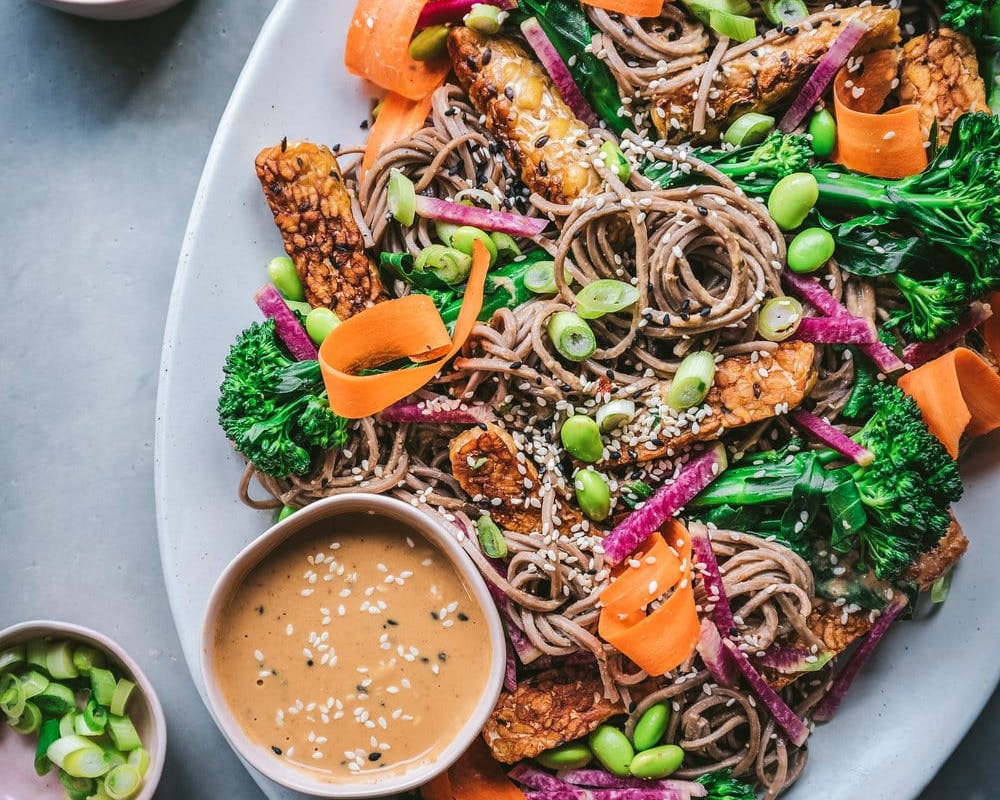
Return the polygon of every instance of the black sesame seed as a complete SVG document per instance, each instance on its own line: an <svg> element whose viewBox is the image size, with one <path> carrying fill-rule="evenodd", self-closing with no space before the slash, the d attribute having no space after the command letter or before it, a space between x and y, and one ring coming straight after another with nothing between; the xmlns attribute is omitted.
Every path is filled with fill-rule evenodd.
<svg viewBox="0 0 1000 800"><path fill-rule="evenodd" d="M606 378L612 379L616 376L613 370L609 368L610 369L606 369L605 374Z"/></svg>
<svg viewBox="0 0 1000 800"><path fill-rule="evenodd" d="M439 619L438 613L435 611L431 611L430 614L432 618L432 619L437 620Z"/></svg>
<svg viewBox="0 0 1000 800"><path fill-rule="evenodd" d="M534 146L537 148L541 148L545 146L548 142L550 138L549 135L546 134L541 136L535 141Z"/></svg>
<svg viewBox="0 0 1000 800"><path fill-rule="evenodd" d="M515 370L519 369L523 366L523 362L521 361L515 361L510 364L511 369Z"/></svg>
<svg viewBox="0 0 1000 800"><path fill-rule="evenodd" d="M263 605L256 607L256 610L259 615L263 615L265 611L265 609Z"/></svg>
<svg viewBox="0 0 1000 800"><path fill-rule="evenodd" d="M684 311L680 311L679 315L682 321L688 321L690 318L690 314Z"/></svg>
<svg viewBox="0 0 1000 800"><path fill-rule="evenodd" d="M515 94L513 87L508 85L504 90L504 94L507 99L513 101Z"/></svg>
<svg viewBox="0 0 1000 800"><path fill-rule="evenodd" d="M538 171L541 176L544 177L548 175L548 168L546 160L540 160L538 164Z"/></svg>
<svg viewBox="0 0 1000 800"><path fill-rule="evenodd" d="M789 36L794 36L799 32L799 28L796 26L789 26L784 29L784 33Z"/></svg>
<svg viewBox="0 0 1000 800"><path fill-rule="evenodd" d="M455 115L458 111L458 109L454 107L450 107L444 111L444 115L447 117L451 117Z"/></svg>
<svg viewBox="0 0 1000 800"><path fill-rule="evenodd" d="M314 661L311 659L310 659L306 661L308 667L310 667L314 666Z"/></svg>
<svg viewBox="0 0 1000 800"><path fill-rule="evenodd" d="M708 317L711 313L711 307L706 307L702 309L699 313L701 317Z"/></svg>
<svg viewBox="0 0 1000 800"><path fill-rule="evenodd" d="M708 215L708 211L705 207L701 206L696 206L698 213L702 216L706 216Z"/></svg>
<svg viewBox="0 0 1000 800"><path fill-rule="evenodd" d="M341 149L342 145L339 142L335 144L331 148L333 152L338 153Z"/></svg>
<svg viewBox="0 0 1000 800"><path fill-rule="evenodd" d="M762 396L762 388L758 383L754 382L752 386L753 390L754 398L758 399Z"/></svg>
<svg viewBox="0 0 1000 800"><path fill-rule="evenodd" d="M399 623L395 620L389 617L386 621L388 625L393 626L397 626Z"/></svg>
<svg viewBox="0 0 1000 800"><path fill-rule="evenodd" d="M360 128L363 130L367 130L369 126L369 121L366 119L360 123Z"/></svg>
<svg viewBox="0 0 1000 800"><path fill-rule="evenodd" d="M278 747L273 745L272 744L271 749L273 753L280 756L282 754L282 750Z"/></svg>
<svg viewBox="0 0 1000 800"><path fill-rule="evenodd" d="M492 56L492 52L491 48L487 47L482 54L481 63L484 67L490 63Z"/></svg>
<svg viewBox="0 0 1000 800"><path fill-rule="evenodd" d="M477 426L480 430L487 431L488 429L488 425L484 422L479 422L478 424L477 422Z"/></svg>
<svg viewBox="0 0 1000 800"><path fill-rule="evenodd" d="M381 752L373 752L368 755L368 760L372 762L378 761L381 757Z"/></svg>
<svg viewBox="0 0 1000 800"><path fill-rule="evenodd" d="M586 140L582 139L578 139L577 141L576 139L576 144L580 147L587 147L588 143Z"/></svg>
<svg viewBox="0 0 1000 800"><path fill-rule="evenodd" d="M438 660L442 662L446 662L447 660L447 655L444 651L440 651L437 655Z"/></svg>
<svg viewBox="0 0 1000 800"><path fill-rule="evenodd" d="M622 30L625 35L629 37L634 36L635 34L634 30L627 26L622 26Z"/></svg>
<svg viewBox="0 0 1000 800"><path fill-rule="evenodd" d="M457 613L457 617L460 621L464 622L469 620L469 618L465 613L461 612Z"/></svg>
<svg viewBox="0 0 1000 800"><path fill-rule="evenodd" d="M287 136L284 136L281 142L281 153L285 153L287 149Z"/></svg>

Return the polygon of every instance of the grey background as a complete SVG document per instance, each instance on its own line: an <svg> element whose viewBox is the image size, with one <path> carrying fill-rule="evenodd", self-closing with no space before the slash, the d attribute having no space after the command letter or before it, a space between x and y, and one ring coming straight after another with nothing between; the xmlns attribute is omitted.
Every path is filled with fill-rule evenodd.
<svg viewBox="0 0 1000 800"><path fill-rule="evenodd" d="M180 654L161 577L154 516L152 453L154 408L161 339L176 259L194 192L216 126L238 73L274 0L190 0L151 20L128 23L100 23L69 17L22 0L8 4L0 29L0 289L5 297L0 315L0 628L29 618L59 618L101 629L122 643L156 684L168 717L169 753L157 800L252 800L262 796L213 725L196 692ZM1000 691L920 800L991 800L1000 796ZM927 736L934 736L933 720L927 720Z"/></svg>

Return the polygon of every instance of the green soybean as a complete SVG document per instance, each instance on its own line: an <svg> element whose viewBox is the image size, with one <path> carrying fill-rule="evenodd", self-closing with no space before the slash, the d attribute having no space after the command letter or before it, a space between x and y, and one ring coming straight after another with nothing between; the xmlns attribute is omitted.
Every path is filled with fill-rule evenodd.
<svg viewBox="0 0 1000 800"><path fill-rule="evenodd" d="M823 228L812 227L804 230L795 236L788 248L787 255L787 262L790 269L797 273L810 273L820 268L834 255L835 243L833 236Z"/></svg>
<svg viewBox="0 0 1000 800"><path fill-rule="evenodd" d="M629 767L635 755L632 745L625 734L621 730L611 725L605 724L600 726L591 733L588 742L591 750L598 761L611 773L618 776L627 776L631 773Z"/></svg>
<svg viewBox="0 0 1000 800"><path fill-rule="evenodd" d="M574 415L564 422L560 431L560 438L564 448L571 456L585 462L592 463L598 461L603 454L603 445L599 428L595 420L585 415Z"/></svg>
<svg viewBox="0 0 1000 800"><path fill-rule="evenodd" d="M829 111L824 109L813 115L808 126L808 132L811 137L811 146L814 154L819 158L828 158L833 152L836 144L837 134L837 126L835 118Z"/></svg>
<svg viewBox="0 0 1000 800"><path fill-rule="evenodd" d="M535 759L540 765L548 769L557 770L581 769L591 762L593 755L590 749L583 740L573 741L539 754Z"/></svg>
<svg viewBox="0 0 1000 800"><path fill-rule="evenodd" d="M306 315L305 325L306 331L310 338L317 346L321 345L330 332L341 324L341 321L335 312L325 307L315 307Z"/></svg>
<svg viewBox="0 0 1000 800"><path fill-rule="evenodd" d="M447 55L447 41L449 30L446 25L436 25L424 29L415 35L409 45L409 54L415 61L431 61Z"/></svg>
<svg viewBox="0 0 1000 800"><path fill-rule="evenodd" d="M304 289L293 262L288 256L273 258L269 263L267 269L269 278L276 288L287 300L302 301L305 297Z"/></svg>
<svg viewBox="0 0 1000 800"><path fill-rule="evenodd" d="M283 505L280 510L277 517L277 521L282 521L292 515L297 509L291 506L287 505Z"/></svg>
<svg viewBox="0 0 1000 800"><path fill-rule="evenodd" d="M636 754L631 760L628 766L628 772L636 777L650 779L659 779L669 776L681 766L685 753L679 746L670 744L652 748Z"/></svg>
<svg viewBox="0 0 1000 800"><path fill-rule="evenodd" d="M768 199L767 205L770 215L782 230L789 231L799 227L818 200L818 184L815 177L809 173L793 173L780 180L773 189Z"/></svg>
<svg viewBox="0 0 1000 800"><path fill-rule="evenodd" d="M611 503L611 495L608 483L602 474L591 468L578 470L574 476L574 485L576 500L581 509L586 516L595 521L602 521L610 515Z"/></svg>
<svg viewBox="0 0 1000 800"><path fill-rule="evenodd" d="M657 745L666 732L670 718L670 706L665 703L656 703L643 712L635 726L633 734L633 743L636 750L641 751L649 750Z"/></svg>

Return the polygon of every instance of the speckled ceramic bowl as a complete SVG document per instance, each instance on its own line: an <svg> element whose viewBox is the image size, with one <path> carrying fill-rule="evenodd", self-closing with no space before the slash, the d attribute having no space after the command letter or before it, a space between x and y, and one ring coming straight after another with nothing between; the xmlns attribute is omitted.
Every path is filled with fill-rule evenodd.
<svg viewBox="0 0 1000 800"><path fill-rule="evenodd" d="M152 800L161 776L166 752L166 730L164 713L154 688L134 660L115 642L99 632L74 624L48 620L39 620L21 623L0 631L0 651L31 639L42 637L78 642L89 645L105 653L109 661L128 679L135 683L137 688L129 702L128 712L150 757L149 765L141 790L132 800ZM5 724L0 724L0 799L5 800L65 800L65 793L58 779L58 770L52 770L47 776L38 777L33 768L37 735L21 736Z"/></svg>
<svg viewBox="0 0 1000 800"><path fill-rule="evenodd" d="M152 16L177 4L181 0L35 0L40 4L75 15L102 20L132 20Z"/></svg>
<svg viewBox="0 0 1000 800"><path fill-rule="evenodd" d="M468 747L480 732L496 702L502 685L505 665L505 644L502 623L485 583L472 561L452 534L429 516L410 505L389 497L357 493L330 497L307 506L271 528L245 548L228 566L218 580L210 598L202 632L201 670L210 708L218 724L236 751L254 768L282 786L314 796L337 798L367 798L394 795L421 785L449 767ZM480 607L485 621L484 644L491 648L490 666L484 688L472 713L457 735L434 760L398 774L351 783L323 781L273 755L270 750L254 742L242 729L227 704L220 687L214 661L215 637L219 616L246 575L278 546L322 521L346 514L364 512L392 520L421 535L448 558Z"/></svg>

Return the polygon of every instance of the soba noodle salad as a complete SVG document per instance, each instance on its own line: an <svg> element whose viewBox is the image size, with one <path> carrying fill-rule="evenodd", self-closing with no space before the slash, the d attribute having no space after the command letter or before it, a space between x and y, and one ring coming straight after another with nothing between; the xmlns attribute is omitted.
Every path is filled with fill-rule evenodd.
<svg viewBox="0 0 1000 800"><path fill-rule="evenodd" d="M814 4L800 0L430 0L359 0L349 27L345 66L378 89L358 147L311 143L303 130L261 151L254 166L288 253L268 265L269 281L255 297L265 317L239 334L226 361L218 409L222 429L248 463L238 490L244 503L285 516L316 500L345 492L381 493L411 503L450 527L493 590L509 644L506 685L477 750L435 782L424 796L747 800L778 797L805 769L809 735L833 715L865 660L891 624L910 617L919 593L944 601L952 569L969 544L950 511L963 492L956 460L969 441L1000 426L1000 329L989 305L1000 282L1000 94L1000 2Z"/></svg>

